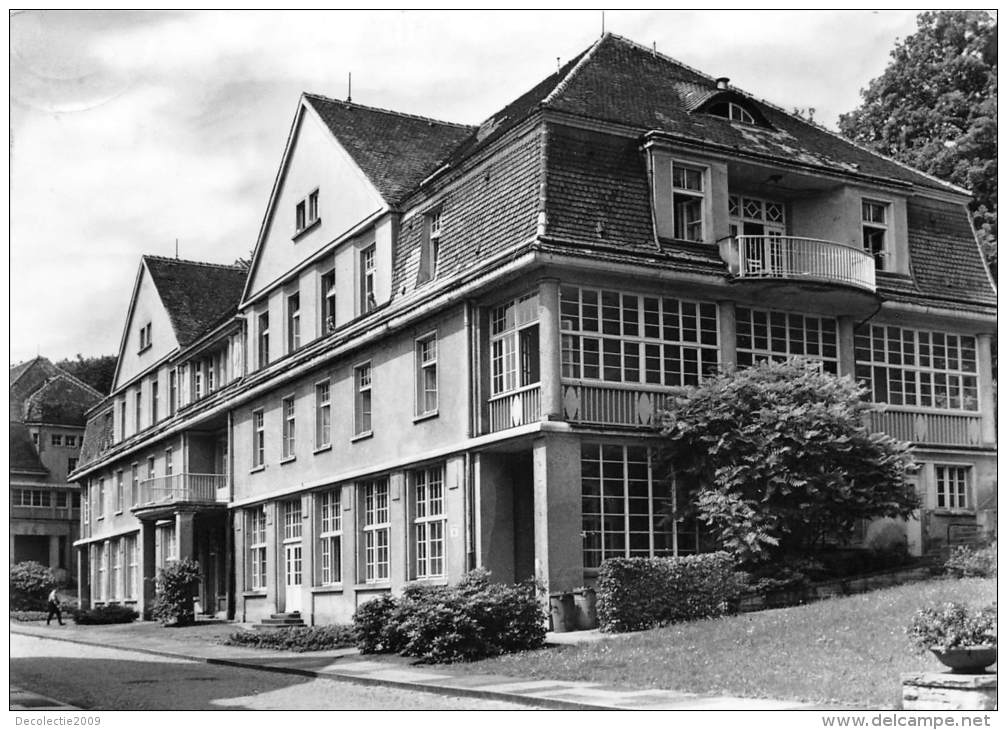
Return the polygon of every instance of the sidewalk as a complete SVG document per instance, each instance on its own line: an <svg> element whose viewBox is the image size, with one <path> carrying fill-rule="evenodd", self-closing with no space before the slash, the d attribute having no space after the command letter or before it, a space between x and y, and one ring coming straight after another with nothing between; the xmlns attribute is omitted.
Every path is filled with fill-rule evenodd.
<svg viewBox="0 0 1007 730"><path fill-rule="evenodd" d="M767 710L818 709L817 706L790 701L717 696L707 697L671 690L634 690L588 682L522 679L509 676L471 673L465 665L426 667L413 666L406 658L362 656L353 648L299 654L220 645L216 641L240 626L233 624L220 624L181 630L164 628L150 622L112 626L81 626L47 627L37 624L11 622L11 633L187 659L215 664L417 690L446 695L509 701L539 708L586 710L616 709L623 710ZM596 632L579 632L582 640L600 640ZM574 636L549 634L565 644L574 640Z"/></svg>

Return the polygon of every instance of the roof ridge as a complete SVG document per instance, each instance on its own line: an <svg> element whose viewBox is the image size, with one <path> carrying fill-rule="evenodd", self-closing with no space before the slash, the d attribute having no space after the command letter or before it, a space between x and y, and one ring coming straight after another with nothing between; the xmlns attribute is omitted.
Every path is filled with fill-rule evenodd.
<svg viewBox="0 0 1007 730"><path fill-rule="evenodd" d="M478 125L472 125L438 119L430 117L356 103L351 101L335 99L324 95L311 92L303 92L305 97L320 99L330 103L338 104L391 115L411 119L469 130L473 130L478 129Z"/></svg>
<svg viewBox="0 0 1007 730"><path fill-rule="evenodd" d="M606 33L596 41L584 52L583 51L581 57L577 62L557 84L552 89L540 103L544 106L550 104L553 100L556 97L569 86L573 79L594 54L598 47L610 36L614 36L614 34Z"/></svg>
<svg viewBox="0 0 1007 730"><path fill-rule="evenodd" d="M693 67L679 60L653 48L645 46L636 41L614 33L608 32L605 36L610 36L638 49L681 67L697 75L706 79L715 84L717 77L711 75L699 69Z"/></svg>
<svg viewBox="0 0 1007 730"><path fill-rule="evenodd" d="M177 263L218 268L226 269L243 270L248 267L238 264L225 264L176 258L150 254L142 254L142 260L153 260L173 263Z"/></svg>

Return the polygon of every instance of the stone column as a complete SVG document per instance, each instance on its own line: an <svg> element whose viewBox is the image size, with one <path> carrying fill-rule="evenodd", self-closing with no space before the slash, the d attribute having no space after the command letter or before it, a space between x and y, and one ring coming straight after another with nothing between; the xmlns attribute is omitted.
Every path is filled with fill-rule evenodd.
<svg viewBox="0 0 1007 730"><path fill-rule="evenodd" d="M301 541L302 549L301 553L302 561L302 586L301 611L306 623L314 626L314 610L311 589L315 582L314 550L315 542L315 501L310 493L301 496L302 510L302 537Z"/></svg>
<svg viewBox="0 0 1007 730"><path fill-rule="evenodd" d="M562 400L559 312L560 305L559 296L559 281L555 279L543 279L540 283L538 296L539 318L539 344L541 396L541 420L564 420Z"/></svg>
<svg viewBox="0 0 1007 730"><path fill-rule="evenodd" d="M980 334L976 336L977 346L977 360L979 399L981 422L981 443L985 446L996 446L995 400L993 390L992 355L991 351L992 343L992 338L990 334Z"/></svg>
<svg viewBox="0 0 1007 730"><path fill-rule="evenodd" d="M90 608L91 604L90 583L90 574L89 545L85 545L77 548L76 547L77 564L78 603L81 609L85 610Z"/></svg>
<svg viewBox="0 0 1007 730"><path fill-rule="evenodd" d="M838 371L840 376L844 377L855 378L855 368L856 364L855 351L854 321L852 317L844 316L838 318Z"/></svg>
<svg viewBox="0 0 1007 730"><path fill-rule="evenodd" d="M733 372L737 366L737 359L736 350L737 346L736 333L736 310L734 301L718 301L718 315L720 335L720 364L724 372Z"/></svg>
<svg viewBox="0 0 1007 730"><path fill-rule="evenodd" d="M264 507L266 518L266 606L275 612L279 612L284 589L284 582L282 538L282 519L277 502L267 502Z"/></svg>
<svg viewBox="0 0 1007 730"><path fill-rule="evenodd" d="M409 542L408 537L411 531L408 519L409 512L406 479L406 474L400 471L389 474L389 519L392 526L389 536L389 581L392 586L399 587L405 584L411 574L409 562L410 558ZM400 529L394 529L398 525L402 525Z"/></svg>
<svg viewBox="0 0 1007 730"><path fill-rule="evenodd" d="M549 433L535 440L533 448L534 530L535 569L536 577L551 592L571 590L583 583L580 443L578 437L570 434Z"/></svg>
<svg viewBox="0 0 1007 730"><path fill-rule="evenodd" d="M175 514L176 555L179 560L183 560L187 559L198 560L198 555L196 549L194 523L195 513L180 511Z"/></svg>
<svg viewBox="0 0 1007 730"><path fill-rule="evenodd" d="M147 612L152 608L155 595L156 561L155 525L152 520L140 520L140 533L138 537L140 554L139 558L140 580L137 611L145 618Z"/></svg>
<svg viewBox="0 0 1007 730"><path fill-rule="evenodd" d="M49 567L52 569L58 568L60 563L59 544L59 535L50 535L48 538L48 557Z"/></svg>

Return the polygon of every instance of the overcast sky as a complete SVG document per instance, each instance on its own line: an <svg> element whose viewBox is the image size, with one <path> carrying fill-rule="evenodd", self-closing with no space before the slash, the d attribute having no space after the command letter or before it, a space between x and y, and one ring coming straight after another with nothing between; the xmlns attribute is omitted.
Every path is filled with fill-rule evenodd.
<svg viewBox="0 0 1007 730"><path fill-rule="evenodd" d="M565 62L595 41L601 30L600 10L554 12L425 11L307 12L23 12L11 18L11 364L41 354L50 358L116 353L141 253L174 256L176 237L181 258L230 263L252 250L300 93L308 91L345 98L348 72L352 72L354 102L476 125L555 70L557 57ZM814 107L816 120L834 129L838 115L859 105L859 90L883 71L895 42L916 30L913 12L607 11L606 29L658 50L710 75L731 77L732 84L787 109Z"/></svg>

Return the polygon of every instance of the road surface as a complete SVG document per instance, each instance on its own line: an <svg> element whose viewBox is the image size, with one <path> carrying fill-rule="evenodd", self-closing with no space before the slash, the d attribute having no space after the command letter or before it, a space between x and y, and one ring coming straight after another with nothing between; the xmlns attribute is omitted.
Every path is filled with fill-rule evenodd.
<svg viewBox="0 0 1007 730"><path fill-rule="evenodd" d="M220 666L135 652L10 634L10 684L83 709L98 710L236 710L240 709L381 710L483 710L530 709L525 706L507 702L443 696L424 692L281 674L242 668Z"/></svg>

